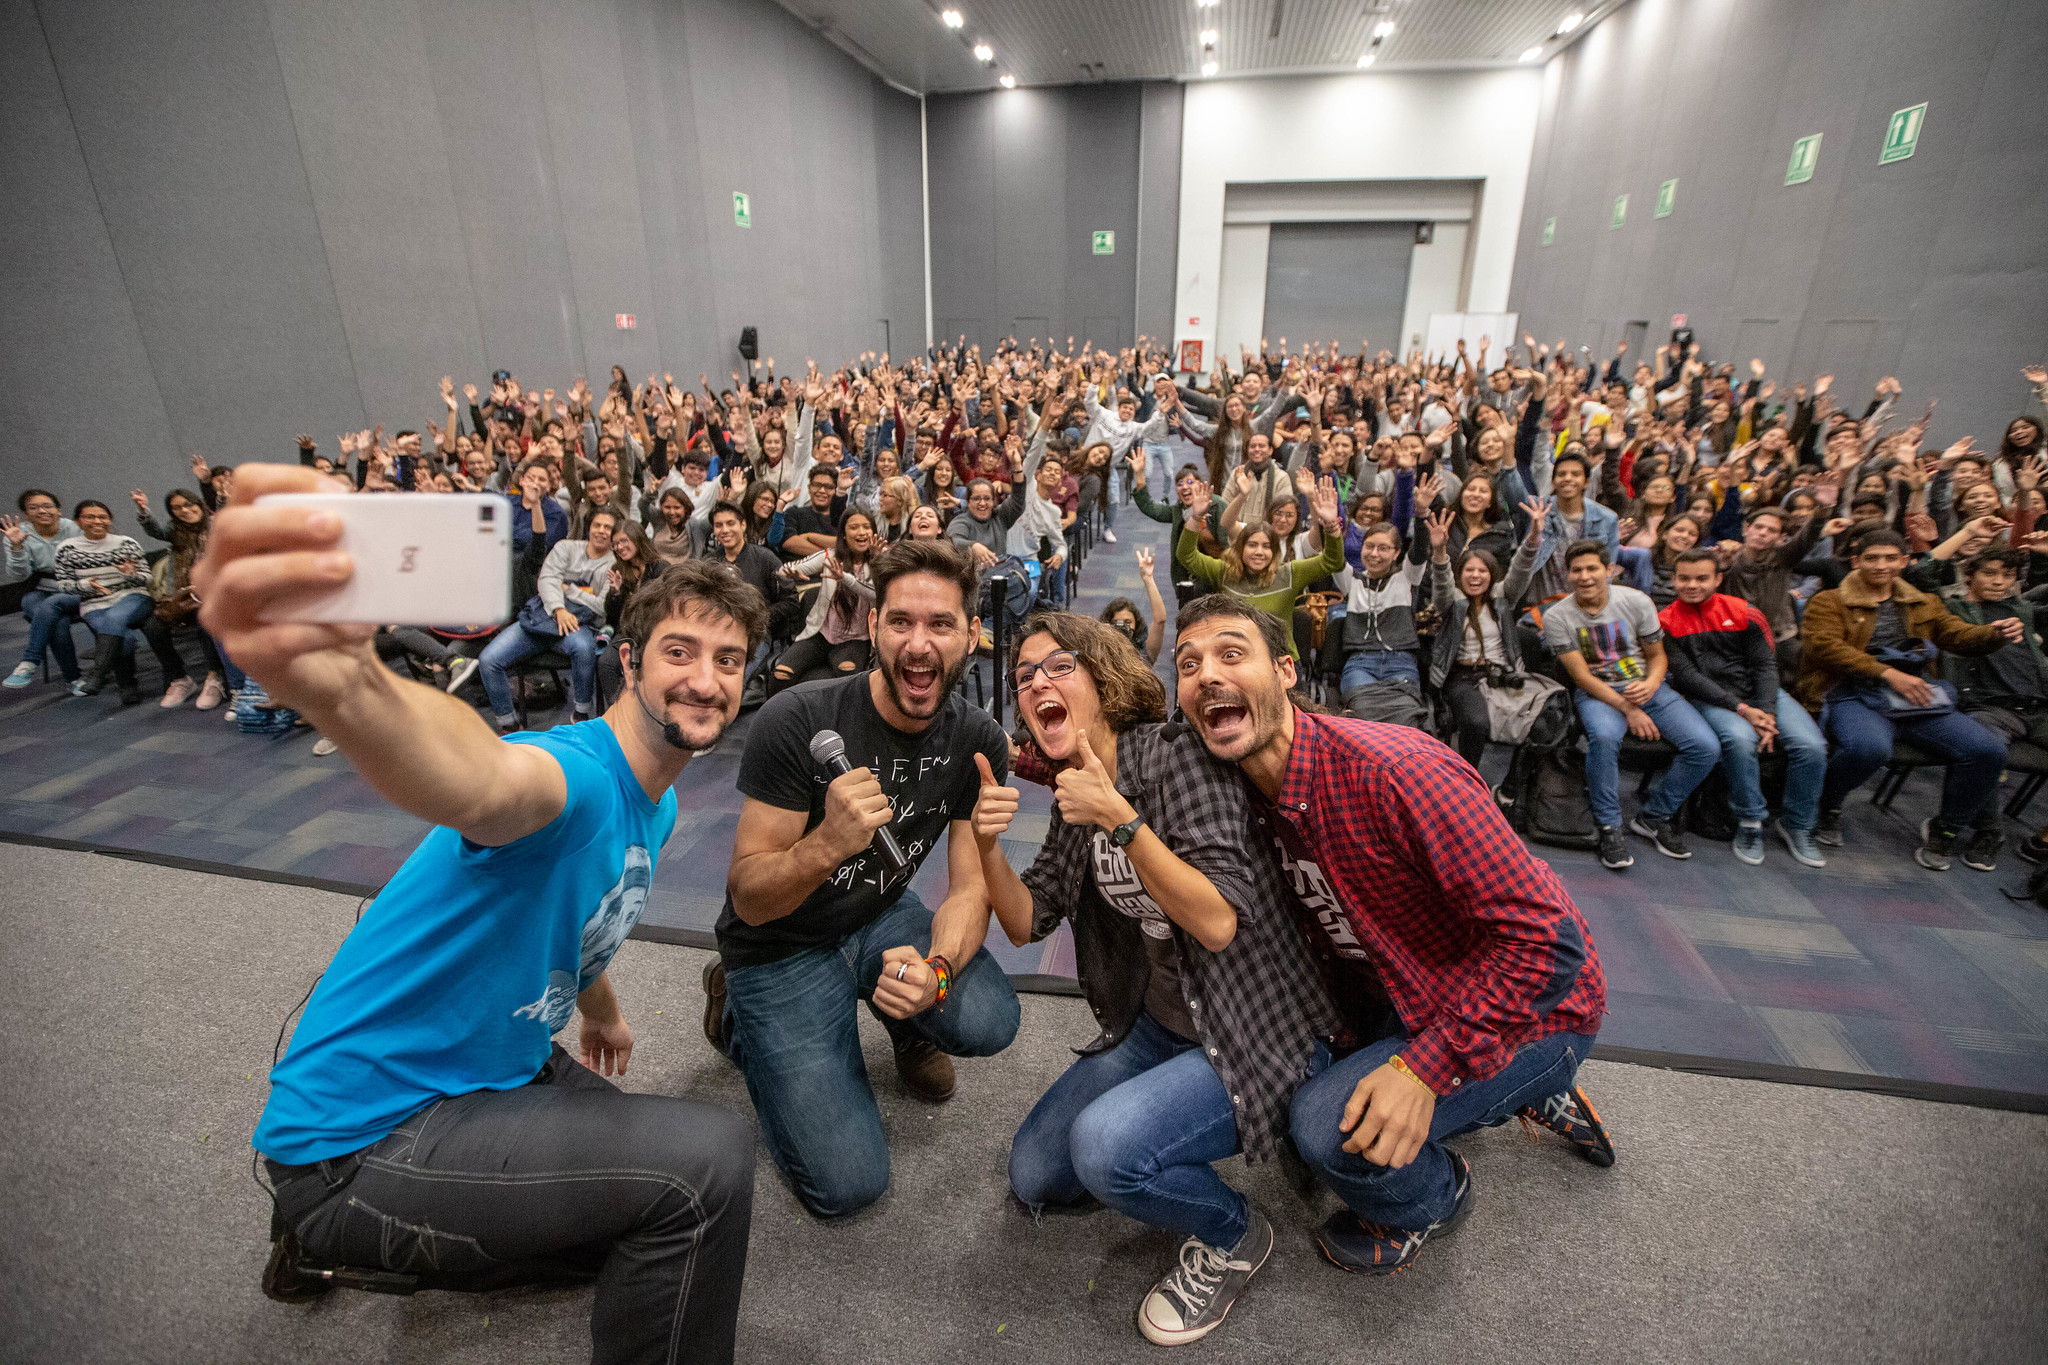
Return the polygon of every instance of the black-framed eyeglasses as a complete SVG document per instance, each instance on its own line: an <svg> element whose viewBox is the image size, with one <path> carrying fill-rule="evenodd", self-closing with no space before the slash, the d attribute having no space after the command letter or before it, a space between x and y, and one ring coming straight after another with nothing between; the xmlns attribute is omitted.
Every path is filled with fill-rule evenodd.
<svg viewBox="0 0 2048 1365"><path fill-rule="evenodd" d="M1019 694L1028 687L1036 676L1042 673L1048 681L1056 681L1072 675L1078 666L1077 656L1070 650L1061 650L1050 654L1035 664L1019 664L1014 683Z"/></svg>

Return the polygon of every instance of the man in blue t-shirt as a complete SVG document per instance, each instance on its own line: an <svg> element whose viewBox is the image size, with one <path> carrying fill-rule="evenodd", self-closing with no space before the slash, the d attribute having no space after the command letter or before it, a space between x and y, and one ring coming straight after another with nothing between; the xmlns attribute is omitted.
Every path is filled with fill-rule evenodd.
<svg viewBox="0 0 2048 1365"><path fill-rule="evenodd" d="M915 1095L936 1103L954 1091L953 1056L991 1056L1013 1040L1021 1013L1013 987L984 945L990 907L970 818L982 785L975 754L1007 773L1008 741L989 715L959 698L955 689L979 635L977 570L950 542L904 540L876 557L872 565L874 670L791 688L769 701L752 725L737 781L743 802L717 935L722 959L706 969L706 1033L743 1071L770 1152L808 1209L822 1218L851 1213L879 1199L889 1183L889 1153L857 1038L857 1007L865 999L892 1039L898 1072ZM947 893L935 913L908 886L943 836L947 845ZM837 775L809 751L814 737L827 729L842 737L849 770ZM887 825L905 863L887 857L875 832Z"/></svg>
<svg viewBox="0 0 2048 1365"><path fill-rule="evenodd" d="M712 746L737 714L747 660L766 628L766 608L753 588L706 564L674 566L637 592L620 623L626 686L600 719L499 740L471 709L378 663L369 625L266 624L268 613L349 576L346 556L313 554L336 541L338 519L317 509L250 506L263 493L328 491L314 471L255 463L242 467L197 579L206 628L273 698L310 719L388 800L436 825L345 939L310 998L252 1140L268 1167L275 1203L266 1292L290 1302L331 1286L321 1267L380 1269L438 1288L487 1288L566 1276L598 1279L591 1327L595 1360L731 1361L750 1221L754 1148L747 1126L734 1115L679 1099L621 1092L601 1075L624 1074L634 1044L604 971L642 911L659 853L677 819L672 783L693 755ZM580 1011L580 1062L551 1040Z"/></svg>

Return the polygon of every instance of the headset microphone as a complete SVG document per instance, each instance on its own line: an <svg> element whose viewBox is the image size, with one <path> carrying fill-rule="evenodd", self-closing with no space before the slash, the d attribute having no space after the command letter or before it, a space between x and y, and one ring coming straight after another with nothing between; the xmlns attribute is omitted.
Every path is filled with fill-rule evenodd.
<svg viewBox="0 0 2048 1365"><path fill-rule="evenodd" d="M693 753L699 752L685 741L679 724L658 714L647 705L640 693L637 680L630 683L636 700L651 721L661 726L663 738L673 748ZM634 672L638 672L636 659Z"/></svg>
<svg viewBox="0 0 2048 1365"><path fill-rule="evenodd" d="M839 776L853 770L845 755L845 743L837 731L826 729L816 733L810 742L809 749L812 758ZM885 825L875 831L875 841L894 872L901 873L908 870L909 862L889 828Z"/></svg>

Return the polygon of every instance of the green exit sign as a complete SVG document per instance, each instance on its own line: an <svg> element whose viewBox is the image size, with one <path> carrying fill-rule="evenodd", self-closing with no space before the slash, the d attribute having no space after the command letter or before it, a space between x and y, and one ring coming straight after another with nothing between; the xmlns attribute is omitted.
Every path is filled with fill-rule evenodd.
<svg viewBox="0 0 2048 1365"><path fill-rule="evenodd" d="M1097 230L1092 233L1092 253L1096 255L1113 255L1115 251L1115 234L1113 230Z"/></svg>
<svg viewBox="0 0 2048 1365"><path fill-rule="evenodd" d="M1625 224L1629 195L1625 193L1618 196L1614 203L1610 224L1610 229L1619 229Z"/></svg>
<svg viewBox="0 0 2048 1365"><path fill-rule="evenodd" d="M1550 217L1545 220L1541 234L1541 245L1548 246L1553 244L1555 235L1556 217Z"/></svg>
<svg viewBox="0 0 2048 1365"><path fill-rule="evenodd" d="M1897 111L1891 117L1879 159L1881 166L1913 157L1928 105L1923 103Z"/></svg>
<svg viewBox="0 0 2048 1365"><path fill-rule="evenodd" d="M1810 181L1816 169L1822 134L1817 133L1797 139L1794 143L1784 183L1788 186Z"/></svg>
<svg viewBox="0 0 2048 1365"><path fill-rule="evenodd" d="M1654 214L1656 218L1668 217L1675 209L1675 196L1678 182L1676 178L1660 183Z"/></svg>
<svg viewBox="0 0 2048 1365"><path fill-rule="evenodd" d="M750 201L747 193L737 191L732 194L734 219L736 226L742 228L751 228L751 220Z"/></svg>

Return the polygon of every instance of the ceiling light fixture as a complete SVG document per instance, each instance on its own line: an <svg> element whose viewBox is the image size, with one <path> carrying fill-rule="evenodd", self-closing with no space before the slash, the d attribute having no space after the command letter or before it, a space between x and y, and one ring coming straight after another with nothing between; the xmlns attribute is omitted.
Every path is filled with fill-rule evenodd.
<svg viewBox="0 0 2048 1365"><path fill-rule="evenodd" d="M964 24L964 17L958 9L948 9L943 11L941 15L942 21L947 28L955 30L961 29Z"/></svg>
<svg viewBox="0 0 2048 1365"><path fill-rule="evenodd" d="M1384 39L1392 35L1396 27L1393 20L1382 20L1376 24L1373 30L1373 38L1378 39Z"/></svg>
<svg viewBox="0 0 2048 1365"><path fill-rule="evenodd" d="M1542 56L1542 48L1540 44L1525 49L1520 55L1519 60L1524 63L1534 62Z"/></svg>
<svg viewBox="0 0 2048 1365"><path fill-rule="evenodd" d="M993 57L993 48L985 42L976 44L973 49L973 54L978 61L985 63L991 62Z"/></svg>
<svg viewBox="0 0 2048 1365"><path fill-rule="evenodd" d="M1585 20L1582 12L1574 11L1566 16L1561 22L1557 30L1558 34L1567 34L1576 29Z"/></svg>
<svg viewBox="0 0 2048 1365"><path fill-rule="evenodd" d="M1017 83L1014 75L1008 74L1001 75L998 82L1001 87L1006 90L1015 89Z"/></svg>
<svg viewBox="0 0 2048 1365"><path fill-rule="evenodd" d="M1198 39L1203 47L1213 47L1219 38L1218 30L1212 28L1202 30Z"/></svg>
<svg viewBox="0 0 2048 1365"><path fill-rule="evenodd" d="M1203 63L1200 69L1202 77L1214 77L1217 73L1219 68L1217 61L1211 60Z"/></svg>
<svg viewBox="0 0 2048 1365"><path fill-rule="evenodd" d="M1197 8L1211 8L1220 3L1220 0L1196 0Z"/></svg>
<svg viewBox="0 0 2048 1365"><path fill-rule="evenodd" d="M1361 69L1370 67L1374 64L1376 57L1374 53L1368 52L1357 59L1357 67Z"/></svg>

